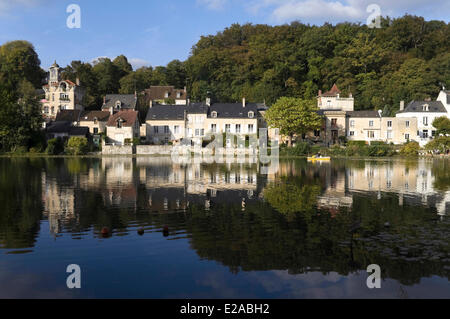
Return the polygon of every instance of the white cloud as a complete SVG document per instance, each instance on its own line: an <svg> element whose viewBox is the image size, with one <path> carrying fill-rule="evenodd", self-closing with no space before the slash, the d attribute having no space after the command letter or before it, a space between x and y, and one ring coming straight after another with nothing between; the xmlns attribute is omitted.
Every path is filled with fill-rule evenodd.
<svg viewBox="0 0 450 319"><path fill-rule="evenodd" d="M146 66L150 66L150 62L147 61L143 59L137 58L131 58L127 60L129 61L129 63L133 66L133 70L136 70L142 67Z"/></svg>
<svg viewBox="0 0 450 319"><path fill-rule="evenodd" d="M212 10L219 10L223 9L228 0L197 0L197 4L203 6L203 5Z"/></svg>
<svg viewBox="0 0 450 319"><path fill-rule="evenodd" d="M258 14L262 12L270 16L273 21L280 22L285 22L298 20L309 23L338 22L348 21L365 23L371 13L367 13L367 7L371 4L375 4L380 7L382 16L388 16L395 17L402 16L407 13L412 14L421 14L426 13L430 15L440 16L444 8L448 8L450 1L443 1L446 3L439 3L439 1L419 0L398 0L394 1L390 0L252 0L247 7L248 11L253 14Z"/></svg>

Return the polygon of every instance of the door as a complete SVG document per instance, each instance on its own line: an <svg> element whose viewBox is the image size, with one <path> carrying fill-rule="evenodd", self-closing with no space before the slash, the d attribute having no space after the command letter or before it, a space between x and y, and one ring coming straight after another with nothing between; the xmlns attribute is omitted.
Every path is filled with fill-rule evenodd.
<svg viewBox="0 0 450 319"><path fill-rule="evenodd" d="M122 145L124 144L124 135L122 134L116 134L115 136L115 140L117 144Z"/></svg>

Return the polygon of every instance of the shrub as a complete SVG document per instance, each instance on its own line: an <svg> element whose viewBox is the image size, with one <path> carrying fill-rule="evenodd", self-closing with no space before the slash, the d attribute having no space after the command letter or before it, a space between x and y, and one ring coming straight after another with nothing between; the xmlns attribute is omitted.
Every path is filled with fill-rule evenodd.
<svg viewBox="0 0 450 319"><path fill-rule="evenodd" d="M66 153L72 155L86 155L89 149L88 141L86 138L82 137L71 137L68 141L66 149Z"/></svg>
<svg viewBox="0 0 450 319"><path fill-rule="evenodd" d="M421 148L418 142L413 141L411 142L406 143L401 147L400 152L400 154L406 156L417 156Z"/></svg>
<svg viewBox="0 0 450 319"><path fill-rule="evenodd" d="M134 138L132 141L132 142L134 146L141 145L141 141L140 138Z"/></svg>
<svg viewBox="0 0 450 319"><path fill-rule="evenodd" d="M309 143L303 142L299 142L292 148L291 153L292 155L297 156L301 156L308 155L311 151L311 147Z"/></svg>
<svg viewBox="0 0 450 319"><path fill-rule="evenodd" d="M45 153L49 155L57 155L61 154L64 150L64 143L62 139L60 138L56 138L48 140L47 145L47 149L46 147Z"/></svg>
<svg viewBox="0 0 450 319"><path fill-rule="evenodd" d="M366 142L364 141L348 141L347 145L350 146L355 146L362 147L366 146Z"/></svg>
<svg viewBox="0 0 450 319"><path fill-rule="evenodd" d="M428 151L438 152L441 153L446 153L449 149L450 151L450 137L444 136L440 136L429 142L425 147Z"/></svg>

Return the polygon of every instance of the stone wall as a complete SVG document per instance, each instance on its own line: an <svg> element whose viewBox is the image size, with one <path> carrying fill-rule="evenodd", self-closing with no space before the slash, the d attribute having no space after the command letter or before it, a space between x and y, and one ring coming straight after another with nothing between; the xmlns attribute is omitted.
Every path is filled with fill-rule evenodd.
<svg viewBox="0 0 450 319"><path fill-rule="evenodd" d="M140 146L136 146L136 154L139 155L171 155L173 147L174 146L162 146L150 145L152 146L146 145L138 145Z"/></svg>
<svg viewBox="0 0 450 319"><path fill-rule="evenodd" d="M133 146L129 145L123 146L103 145L102 148L102 155L134 155Z"/></svg>

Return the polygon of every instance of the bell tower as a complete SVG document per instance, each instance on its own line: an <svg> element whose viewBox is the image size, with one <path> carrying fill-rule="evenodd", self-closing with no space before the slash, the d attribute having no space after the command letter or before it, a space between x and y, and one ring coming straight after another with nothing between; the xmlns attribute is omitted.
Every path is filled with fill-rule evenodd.
<svg viewBox="0 0 450 319"><path fill-rule="evenodd" d="M60 80L60 76L59 72L60 68L56 61L55 61L53 65L50 68L50 72L49 83L58 83Z"/></svg>

